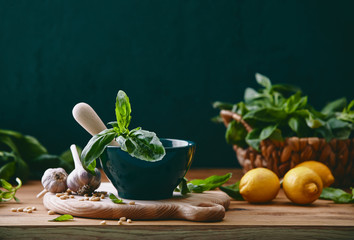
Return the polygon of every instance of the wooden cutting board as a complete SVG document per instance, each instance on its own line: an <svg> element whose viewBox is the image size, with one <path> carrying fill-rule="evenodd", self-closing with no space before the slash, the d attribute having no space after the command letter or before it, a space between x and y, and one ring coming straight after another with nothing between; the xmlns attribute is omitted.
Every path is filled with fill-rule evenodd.
<svg viewBox="0 0 354 240"><path fill-rule="evenodd" d="M107 219L118 219L124 217L134 220L151 219L180 219L194 221L220 221L225 217L225 212L228 208L230 203L230 198L225 193L217 191L208 191L203 193L191 193L184 197L177 193L170 199L152 201L138 200L134 200L135 205L127 204L133 200L123 199L126 204L115 204L107 197L100 201L79 201L82 196L75 195L75 198L62 200L53 193L47 193L43 199L44 206L48 209L60 214L70 214L77 217L81 217ZM111 183L102 183L100 187L97 191L106 191L117 196L117 192Z"/></svg>

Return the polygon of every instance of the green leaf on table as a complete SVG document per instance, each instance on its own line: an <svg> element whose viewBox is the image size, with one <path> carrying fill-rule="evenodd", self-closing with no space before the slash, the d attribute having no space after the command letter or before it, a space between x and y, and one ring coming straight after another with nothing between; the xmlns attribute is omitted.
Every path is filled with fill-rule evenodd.
<svg viewBox="0 0 354 240"><path fill-rule="evenodd" d="M110 193L109 197L113 203L120 204L124 204L123 199L121 199L117 198L114 194Z"/></svg>
<svg viewBox="0 0 354 240"><path fill-rule="evenodd" d="M200 193L204 191L207 191L212 190L222 185L228 181L232 176L232 173L228 173L222 176L217 175L213 175L205 179L195 179L188 182L187 185L190 192Z"/></svg>
<svg viewBox="0 0 354 240"><path fill-rule="evenodd" d="M47 220L50 222L60 222L72 220L74 219L72 215L67 214L63 214L65 215L62 215L58 217L51 220Z"/></svg>
<svg viewBox="0 0 354 240"><path fill-rule="evenodd" d="M109 143L113 141L117 134L113 129L106 129L104 130L98 134L93 136L82 151L81 156L81 161L85 170L86 170L93 175L95 175L96 159L97 158L102 154L105 149L105 147L110 144Z"/></svg>
<svg viewBox="0 0 354 240"><path fill-rule="evenodd" d="M244 200L241 194L240 193L239 187L240 181L239 181L234 184L226 186L220 186L219 189L226 193L231 197L236 200L241 201L243 201Z"/></svg>
<svg viewBox="0 0 354 240"><path fill-rule="evenodd" d="M331 200L335 202L336 203L354 203L353 192L352 193L352 194L346 192L341 189L337 188L327 187L325 189L324 187L320 196L320 199Z"/></svg>
<svg viewBox="0 0 354 240"><path fill-rule="evenodd" d="M9 191L11 191L13 187L12 186L12 185L5 180L4 179L0 179L1 185L3 188Z"/></svg>

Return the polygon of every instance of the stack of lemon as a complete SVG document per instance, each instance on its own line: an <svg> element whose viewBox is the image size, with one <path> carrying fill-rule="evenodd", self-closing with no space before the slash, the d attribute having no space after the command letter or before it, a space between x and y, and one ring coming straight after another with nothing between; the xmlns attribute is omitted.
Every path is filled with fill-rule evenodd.
<svg viewBox="0 0 354 240"><path fill-rule="evenodd" d="M286 173L283 179L283 189L288 199L297 204L309 204L318 199L321 194L323 187L328 187L334 182L334 178L329 168L323 163L315 161L305 161ZM247 202L254 203L264 203L273 200L278 194L280 187L280 181L277 175L269 169L263 168L256 168L249 171L241 178L239 187L240 193Z"/></svg>

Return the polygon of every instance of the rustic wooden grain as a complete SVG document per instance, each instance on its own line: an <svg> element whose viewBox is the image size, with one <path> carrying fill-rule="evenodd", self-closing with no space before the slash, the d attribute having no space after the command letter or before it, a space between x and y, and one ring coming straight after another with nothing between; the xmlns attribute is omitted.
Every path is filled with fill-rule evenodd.
<svg viewBox="0 0 354 240"><path fill-rule="evenodd" d="M300 206L289 203L282 190L274 201L268 204L250 204L240 201L232 201L222 222L195 222L180 220L161 220L157 221L135 220L130 224L126 223L122 226L118 226L116 220L106 220L107 224L103 226L99 225L101 219L94 219L75 217L73 221L63 222L47 222L59 215L48 215L46 210L42 203L42 199L35 199L36 194L42 190L39 181L31 181L19 190L17 195L22 203L8 202L0 203L0 239L20 239L35 238L39 239L50 238L56 239L61 238L110 239L114 238L125 239L137 238L146 239L195 239L199 238L208 239L214 239L220 236L224 238L253 239L260 235L265 239L295 239L300 237L322 239L351 239L354 234L354 204L335 204L330 201L318 200L313 204L308 206ZM233 172L233 178L226 184L232 184L241 178L243 172L238 169L206 169L188 171L187 179L203 178L215 174L221 175L229 172ZM9 211L14 207L25 207L27 206L36 206L38 210L31 213L19 213Z"/></svg>
<svg viewBox="0 0 354 240"><path fill-rule="evenodd" d="M150 201L144 200L134 200L135 204L131 205L127 204L132 200L123 199L125 204L115 204L107 197L98 201L78 201L86 197L74 195L74 198L62 200L53 193L47 193L43 199L44 206L48 209L60 214L68 214L79 217L110 219L118 219L121 217L137 220L148 219L146 220L167 219L181 219L193 221L219 221L223 219L225 215L225 209L227 209L230 203L230 199L227 194L219 191L208 191L201 194L195 193L188 194L187 196L181 196L180 193L175 193L173 198L167 199ZM112 193L117 197L117 192L111 183L105 181L97 191L103 191L108 193Z"/></svg>

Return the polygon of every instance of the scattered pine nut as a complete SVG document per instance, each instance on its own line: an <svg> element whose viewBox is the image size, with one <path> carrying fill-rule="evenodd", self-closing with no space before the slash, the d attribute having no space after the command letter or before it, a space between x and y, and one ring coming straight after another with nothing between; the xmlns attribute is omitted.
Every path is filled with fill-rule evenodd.
<svg viewBox="0 0 354 240"><path fill-rule="evenodd" d="M123 225L122 221L119 220L117 223L117 225Z"/></svg>
<svg viewBox="0 0 354 240"><path fill-rule="evenodd" d="M70 195L72 193L71 189L67 189L66 192L68 192Z"/></svg>
<svg viewBox="0 0 354 240"><path fill-rule="evenodd" d="M106 220L102 221L101 220L100 225L106 225L106 221L104 221Z"/></svg>
<svg viewBox="0 0 354 240"><path fill-rule="evenodd" d="M105 199L105 196L103 194L99 197L102 199Z"/></svg>
<svg viewBox="0 0 354 240"><path fill-rule="evenodd" d="M62 200L66 200L68 198L64 196L61 196L60 199Z"/></svg>
<svg viewBox="0 0 354 240"><path fill-rule="evenodd" d="M130 201L129 204L130 205L135 205L135 202L134 201Z"/></svg>
<svg viewBox="0 0 354 240"><path fill-rule="evenodd" d="M56 196L59 197L63 196L65 194L60 193L56 193Z"/></svg>
<svg viewBox="0 0 354 240"><path fill-rule="evenodd" d="M75 198L75 196L74 195L70 195L70 198Z"/></svg>
<svg viewBox="0 0 354 240"><path fill-rule="evenodd" d="M127 219L127 223L132 223L132 220L131 219Z"/></svg>
<svg viewBox="0 0 354 240"><path fill-rule="evenodd" d="M84 200L89 200L89 197L85 197Z"/></svg>
<svg viewBox="0 0 354 240"><path fill-rule="evenodd" d="M13 212L17 212L17 208L11 208L12 213Z"/></svg>
<svg viewBox="0 0 354 240"><path fill-rule="evenodd" d="M18 212L23 212L24 208L22 207L18 208L17 209Z"/></svg>
<svg viewBox="0 0 354 240"><path fill-rule="evenodd" d="M125 221L126 219L126 217L122 217L121 216L120 221Z"/></svg>
<svg viewBox="0 0 354 240"><path fill-rule="evenodd" d="M32 210L35 211L38 209L34 206L33 208L32 206Z"/></svg>
<svg viewBox="0 0 354 240"><path fill-rule="evenodd" d="M84 198L80 198L79 201L84 201L85 199Z"/></svg>
<svg viewBox="0 0 354 240"><path fill-rule="evenodd" d="M28 209L27 212L28 213L32 213L32 209Z"/></svg>
<svg viewBox="0 0 354 240"><path fill-rule="evenodd" d="M48 215L54 215L56 213L54 211L50 210L48 211Z"/></svg>
<svg viewBox="0 0 354 240"><path fill-rule="evenodd" d="M84 194L84 197L88 197L89 195L88 194Z"/></svg>

